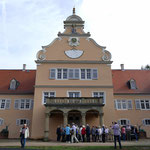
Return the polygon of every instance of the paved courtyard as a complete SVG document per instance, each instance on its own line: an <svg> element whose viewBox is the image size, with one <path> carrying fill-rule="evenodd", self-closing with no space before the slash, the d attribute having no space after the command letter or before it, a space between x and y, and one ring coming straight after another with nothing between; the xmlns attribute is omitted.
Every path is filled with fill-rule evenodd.
<svg viewBox="0 0 150 150"><path fill-rule="evenodd" d="M83 142L79 143L70 143L54 142L45 142L38 140L27 140L26 146L113 146L114 143L112 142L100 143L102 142L94 142L86 143L88 142L82 143ZM122 146L142 146L140 145L146 146L150 146L150 139L142 139L137 142L135 141L126 142L122 142ZM19 139L0 139L0 147L5 146L20 146L20 142Z"/></svg>

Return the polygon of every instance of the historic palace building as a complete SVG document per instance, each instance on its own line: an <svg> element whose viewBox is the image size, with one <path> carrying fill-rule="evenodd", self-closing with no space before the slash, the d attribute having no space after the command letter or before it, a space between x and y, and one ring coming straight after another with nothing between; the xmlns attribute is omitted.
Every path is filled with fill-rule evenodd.
<svg viewBox="0 0 150 150"><path fill-rule="evenodd" d="M36 62L37 66L37 70L27 70L24 65L23 70L0 70L0 131L7 126L9 131L9 138L18 138L20 129L23 124L27 123L30 129L30 138L35 139L56 140L56 129L58 125L63 125L70 124L73 122L79 125L102 126L103 124L109 127L113 121L117 121L121 125L125 125L130 124L139 126L146 131L148 137L150 137L150 71L146 70L125 70L123 64L119 70L112 70L111 67L112 61L110 52L106 50L106 47L98 45L90 36L90 33L84 33L84 20L75 14L75 9L73 9L73 14L64 21L64 27L65 29L63 33L58 32L58 37L53 42L46 46L42 46L42 50L37 53L37 58Z"/></svg>

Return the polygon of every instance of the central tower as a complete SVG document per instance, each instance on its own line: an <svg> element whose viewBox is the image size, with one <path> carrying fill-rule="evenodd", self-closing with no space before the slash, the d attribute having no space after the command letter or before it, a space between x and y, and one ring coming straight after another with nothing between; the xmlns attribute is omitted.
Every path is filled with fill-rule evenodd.
<svg viewBox="0 0 150 150"><path fill-rule="evenodd" d="M61 125L65 125L68 123L76 122L79 126L88 123L88 124L97 126L105 124L110 124L114 120L113 111L111 112L112 116L112 120L108 119L108 111L105 109L112 107L113 103L113 88L112 84L111 63L111 55L109 51L105 50L105 47L99 45L90 37L90 33L85 33L83 29L84 29L84 22L81 17L77 16L75 13L75 7L73 10L73 14L67 18L64 22L64 27L65 29L63 33L58 32L58 36L53 42L46 46L42 46L42 50L37 53L37 61L36 59L37 67L34 100L34 105L32 123L32 138L45 138L45 140L51 139L55 139L56 127Z"/></svg>

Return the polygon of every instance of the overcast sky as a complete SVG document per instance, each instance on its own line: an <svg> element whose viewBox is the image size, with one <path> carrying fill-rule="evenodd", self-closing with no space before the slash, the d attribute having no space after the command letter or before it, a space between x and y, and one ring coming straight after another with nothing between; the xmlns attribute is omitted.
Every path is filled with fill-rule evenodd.
<svg viewBox="0 0 150 150"><path fill-rule="evenodd" d="M41 50L41 46L48 45L55 38L56 38L59 31L63 32L64 28L63 21L70 15L72 15L72 9L75 5L76 9L76 14L80 16L85 22L85 31L91 33L91 38L93 38L99 45L108 47L106 49L111 52L113 64L112 65L112 69L120 69L120 64L125 64L125 69L140 69L142 65L150 64L150 0L0 0L0 69L21 69L23 64L27 64L27 69L35 69L36 65L34 61L36 60L36 53Z"/></svg>

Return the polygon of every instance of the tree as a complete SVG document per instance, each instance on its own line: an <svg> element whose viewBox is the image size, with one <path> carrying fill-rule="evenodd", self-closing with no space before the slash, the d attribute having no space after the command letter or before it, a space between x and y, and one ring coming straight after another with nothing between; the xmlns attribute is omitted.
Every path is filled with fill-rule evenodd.
<svg viewBox="0 0 150 150"><path fill-rule="evenodd" d="M141 70L150 70L150 65L148 63L144 68L142 65Z"/></svg>

